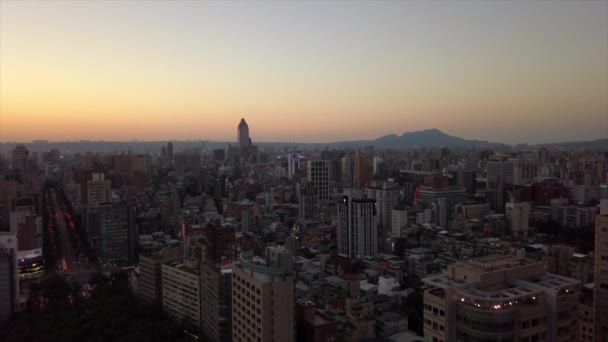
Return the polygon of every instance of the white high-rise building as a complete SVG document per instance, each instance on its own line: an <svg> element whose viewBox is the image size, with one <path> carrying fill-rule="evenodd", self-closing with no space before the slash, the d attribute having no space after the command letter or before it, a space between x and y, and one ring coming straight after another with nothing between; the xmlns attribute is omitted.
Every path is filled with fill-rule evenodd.
<svg viewBox="0 0 608 342"><path fill-rule="evenodd" d="M327 160L318 160L314 161L308 161L307 176L308 181L312 184L312 186L315 190L317 195L320 200L328 200L330 197L330 176L331 162Z"/></svg>
<svg viewBox="0 0 608 342"><path fill-rule="evenodd" d="M378 215L378 225L384 228L390 228L392 224L392 210L398 205L399 195L399 190L385 184L382 188L375 189L374 194L374 199L376 200Z"/></svg>
<svg viewBox="0 0 608 342"><path fill-rule="evenodd" d="M103 173L93 173L92 176L92 180L87 181L87 202L90 207L95 207L102 203L109 202L110 200L111 183L110 180L105 180L105 177Z"/></svg>
<svg viewBox="0 0 608 342"><path fill-rule="evenodd" d="M505 213L507 220L507 224L514 236L527 236L528 232L529 224L529 218L531 207L528 202L508 202L505 207Z"/></svg>
<svg viewBox="0 0 608 342"><path fill-rule="evenodd" d="M375 256L377 253L377 224L376 201L363 195L360 190L346 189L343 198L338 202L337 209L337 226L338 252L347 255L352 258L370 256Z"/></svg>

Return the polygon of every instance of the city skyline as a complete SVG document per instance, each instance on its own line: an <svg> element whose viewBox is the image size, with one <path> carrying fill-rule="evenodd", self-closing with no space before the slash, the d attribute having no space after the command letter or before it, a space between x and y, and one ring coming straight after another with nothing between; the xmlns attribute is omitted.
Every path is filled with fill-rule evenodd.
<svg viewBox="0 0 608 342"><path fill-rule="evenodd" d="M87 139L112 141L209 139L215 141L234 141L235 122L245 117L251 127L251 139L260 142L328 142L365 139L435 128L456 136L509 144L593 140L608 136L608 2L401 2L313 3L114 2L1 2L0 7L0 141L30 141L36 139L59 141Z"/></svg>

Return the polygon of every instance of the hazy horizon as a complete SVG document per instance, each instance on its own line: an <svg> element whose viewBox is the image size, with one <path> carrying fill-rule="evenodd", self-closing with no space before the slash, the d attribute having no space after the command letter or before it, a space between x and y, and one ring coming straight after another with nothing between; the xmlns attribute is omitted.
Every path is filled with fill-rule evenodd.
<svg viewBox="0 0 608 342"><path fill-rule="evenodd" d="M542 1L322 2L204 2L122 1L118 2L32 1L1 1L0 12L0 141L76 141L80 140L131 141L202 140L235 141L237 123L245 116L254 142L327 142L374 139L386 135L436 128L456 137L502 143L545 143L592 140L608 137L608 1L565 2Z"/></svg>

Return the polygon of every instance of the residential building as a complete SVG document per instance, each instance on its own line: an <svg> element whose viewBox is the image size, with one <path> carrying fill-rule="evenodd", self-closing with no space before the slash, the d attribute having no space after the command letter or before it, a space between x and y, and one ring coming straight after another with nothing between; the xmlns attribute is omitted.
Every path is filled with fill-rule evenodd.
<svg viewBox="0 0 608 342"><path fill-rule="evenodd" d="M89 207L96 207L101 203L105 203L110 201L111 184L110 180L106 180L104 173L92 173L92 179L86 182L87 186L87 203Z"/></svg>
<svg viewBox="0 0 608 342"><path fill-rule="evenodd" d="M215 263L211 261L207 261L202 264L201 271L201 327L204 337L213 342L227 342L232 341L232 261L227 261L220 263Z"/></svg>
<svg viewBox="0 0 608 342"><path fill-rule="evenodd" d="M190 259L183 262L178 261L167 264L162 264L161 268L162 278L162 306L164 311L175 320L185 324L191 328L200 328L201 324L201 290L200 273L197 263L191 263Z"/></svg>
<svg viewBox="0 0 608 342"><path fill-rule="evenodd" d="M531 207L529 203L525 202L508 202L505 209L505 213L507 221L507 225L511 232L515 236L527 236L529 227L529 219Z"/></svg>
<svg viewBox="0 0 608 342"><path fill-rule="evenodd" d="M295 340L294 311L294 280L285 270L271 266L248 252L243 252L239 262L233 267L232 276L232 341L237 342L261 342L272 341L291 342Z"/></svg>
<svg viewBox="0 0 608 342"><path fill-rule="evenodd" d="M378 236L377 229L377 219L376 204L375 200L364 197L360 190L346 189L342 198L337 205L337 231L338 253L344 254L352 258L361 258L367 256L375 256L377 253Z"/></svg>
<svg viewBox="0 0 608 342"><path fill-rule="evenodd" d="M578 332L577 313L580 291L580 282L574 279L547 273L544 262L513 256L489 256L463 262L459 262L449 265L445 274L425 278L424 282L429 287L424 294L424 334L427 341L451 342L478 341L549 341L562 342L576 340Z"/></svg>

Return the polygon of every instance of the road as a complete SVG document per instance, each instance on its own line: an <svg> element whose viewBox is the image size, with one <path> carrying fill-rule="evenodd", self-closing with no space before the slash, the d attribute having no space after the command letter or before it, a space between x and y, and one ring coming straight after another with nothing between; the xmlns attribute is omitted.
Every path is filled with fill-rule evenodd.
<svg viewBox="0 0 608 342"><path fill-rule="evenodd" d="M69 229L75 229L71 218L58 198L56 191L51 191L50 196L50 203L55 213L55 218L57 223L57 227L55 227L55 233L57 234L60 241L62 258L58 262L57 266L60 272L78 273L79 272L89 273L94 271L90 266L90 263L85 255L79 255L72 244L68 230Z"/></svg>

